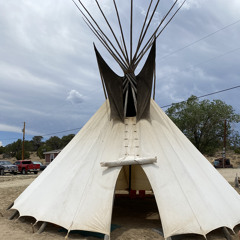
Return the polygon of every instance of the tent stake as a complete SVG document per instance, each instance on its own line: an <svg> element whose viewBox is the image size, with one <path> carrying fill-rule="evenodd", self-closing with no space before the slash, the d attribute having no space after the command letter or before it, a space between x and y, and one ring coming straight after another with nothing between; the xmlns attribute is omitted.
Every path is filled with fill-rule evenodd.
<svg viewBox="0 0 240 240"><path fill-rule="evenodd" d="M70 229L65 237L65 239L69 239L68 238L70 231Z"/></svg>
<svg viewBox="0 0 240 240"><path fill-rule="evenodd" d="M13 202L5 209L8 210L14 205L14 202Z"/></svg>
<svg viewBox="0 0 240 240"><path fill-rule="evenodd" d="M21 216L18 216L15 221L16 223L18 221Z"/></svg>
<svg viewBox="0 0 240 240"><path fill-rule="evenodd" d="M16 209L14 212L8 219L11 220L15 218L17 216L18 212Z"/></svg>
<svg viewBox="0 0 240 240"><path fill-rule="evenodd" d="M47 225L47 222L43 222L43 223L39 229L37 233L40 234L42 233Z"/></svg>
<svg viewBox="0 0 240 240"><path fill-rule="evenodd" d="M37 220L34 224L31 224L32 230L34 234L35 232L35 227L38 222Z"/></svg>
<svg viewBox="0 0 240 240"><path fill-rule="evenodd" d="M104 236L104 240L110 240L110 236L105 234Z"/></svg>
<svg viewBox="0 0 240 240"><path fill-rule="evenodd" d="M35 233L34 224L31 223L32 231L32 233Z"/></svg>
<svg viewBox="0 0 240 240"><path fill-rule="evenodd" d="M221 228L223 229L223 231L224 235L227 240L232 240L232 237L226 227Z"/></svg>

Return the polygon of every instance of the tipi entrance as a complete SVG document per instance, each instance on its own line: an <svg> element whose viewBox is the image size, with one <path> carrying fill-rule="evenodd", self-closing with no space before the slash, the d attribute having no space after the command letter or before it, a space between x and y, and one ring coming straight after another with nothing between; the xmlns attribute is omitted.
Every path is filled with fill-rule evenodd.
<svg viewBox="0 0 240 240"><path fill-rule="evenodd" d="M126 165L128 166L123 166L120 172L116 183L115 194L131 194L134 190L139 196L139 192L143 198L144 194L142 194L142 191L145 191L145 194L149 194L153 195L152 189L149 181L144 171L141 166L142 165Z"/></svg>
<svg viewBox="0 0 240 240"><path fill-rule="evenodd" d="M135 240L138 236L142 240L145 233L153 239L156 238L161 239L162 230L160 218L156 202L150 183L141 165L135 165L127 166L123 166L120 172L116 183L114 203L113 202L112 223L112 229L117 228L111 232L111 238L116 239L119 237L129 239L131 239L131 235Z"/></svg>

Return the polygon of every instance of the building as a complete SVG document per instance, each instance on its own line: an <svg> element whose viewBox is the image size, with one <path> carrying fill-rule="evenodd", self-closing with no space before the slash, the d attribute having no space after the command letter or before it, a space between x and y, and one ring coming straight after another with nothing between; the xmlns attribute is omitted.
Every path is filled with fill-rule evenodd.
<svg viewBox="0 0 240 240"><path fill-rule="evenodd" d="M50 164L61 151L63 149L57 149L59 150L54 150L42 153L45 155L45 161L46 165Z"/></svg>

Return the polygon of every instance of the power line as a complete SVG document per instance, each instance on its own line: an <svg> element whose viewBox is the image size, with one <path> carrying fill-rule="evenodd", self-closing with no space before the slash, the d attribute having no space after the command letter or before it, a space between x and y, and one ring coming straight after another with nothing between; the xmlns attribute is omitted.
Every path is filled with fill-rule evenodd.
<svg viewBox="0 0 240 240"><path fill-rule="evenodd" d="M61 133L72 131L81 129L81 127L77 128L76 128L68 130L61 131L53 133L45 134L41 136L47 136Z"/></svg>
<svg viewBox="0 0 240 240"><path fill-rule="evenodd" d="M197 97L198 99L201 98L216 94L223 92L229 91L240 87L240 85L233 87L217 91L203 95ZM67 132L78 130L82 128L83 127L78 127L80 128L77 128L66 130L61 131L57 132L49 133L41 135L42 136L48 136L62 133ZM186 102L188 100L185 100L180 102L169 104L170 105L161 106L161 108L164 108L172 106L174 104ZM8 139L1 139L1 141L4 141L13 140L20 139L18 138L10 138Z"/></svg>
<svg viewBox="0 0 240 240"><path fill-rule="evenodd" d="M81 127L77 128L61 131L52 133L49 133L41 135L42 136L46 136L53 135L61 133L68 132L81 129ZM19 139L21 138L11 138L7 139L1 139L1 141L14 140Z"/></svg>
<svg viewBox="0 0 240 240"><path fill-rule="evenodd" d="M222 57L232 53L236 51L240 50L240 47L237 48L232 50L231 50L219 55L208 59L204 61L188 67L184 70L201 65L211 61Z"/></svg>
<svg viewBox="0 0 240 240"><path fill-rule="evenodd" d="M219 55L208 59L201 62L197 63L193 65L189 65L189 66L181 70L181 71L185 71L193 68L198 66L212 61L216 59L218 59L232 53L240 50L240 47L237 48L229 51L228 51ZM173 75L177 73L173 73L168 75L164 78L166 79L168 76L168 78Z"/></svg>
<svg viewBox="0 0 240 240"><path fill-rule="evenodd" d="M200 96L197 97L197 99L208 96L216 94L227 91L235 89L240 87L240 85L237 86L225 89L210 93ZM179 102L170 104L168 105L163 106L160 108L164 108L172 106L174 104L183 103L187 101L188 100L186 100Z"/></svg>
<svg viewBox="0 0 240 240"><path fill-rule="evenodd" d="M225 26L224 27L213 32L193 42L187 45L172 52L166 55L159 59L162 60L172 55L177 52L179 52L199 42L207 38L208 38L213 35L223 30L228 28L229 27L234 25L240 22L240 19L238 20L237 21Z"/></svg>

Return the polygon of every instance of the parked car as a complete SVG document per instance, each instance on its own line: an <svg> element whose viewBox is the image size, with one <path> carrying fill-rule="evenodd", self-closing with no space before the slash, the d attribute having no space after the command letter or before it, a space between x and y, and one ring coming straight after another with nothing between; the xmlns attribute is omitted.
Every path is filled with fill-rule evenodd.
<svg viewBox="0 0 240 240"><path fill-rule="evenodd" d="M17 166L13 165L10 161L1 160L0 163L0 175L4 175L6 173L10 173L16 175L18 171L18 170Z"/></svg>
<svg viewBox="0 0 240 240"><path fill-rule="evenodd" d="M38 161L35 161L32 163L36 164L40 164L40 171L43 171L47 166Z"/></svg>
<svg viewBox="0 0 240 240"><path fill-rule="evenodd" d="M40 170L40 164L35 164L30 160L19 160L14 163L18 168L18 172L22 173L23 174L27 174L29 172L34 172L34 174L37 174Z"/></svg>
<svg viewBox="0 0 240 240"><path fill-rule="evenodd" d="M213 163L213 164L215 168L233 168L233 166L230 162L230 159L229 159L217 158L219 159L215 159Z"/></svg>

